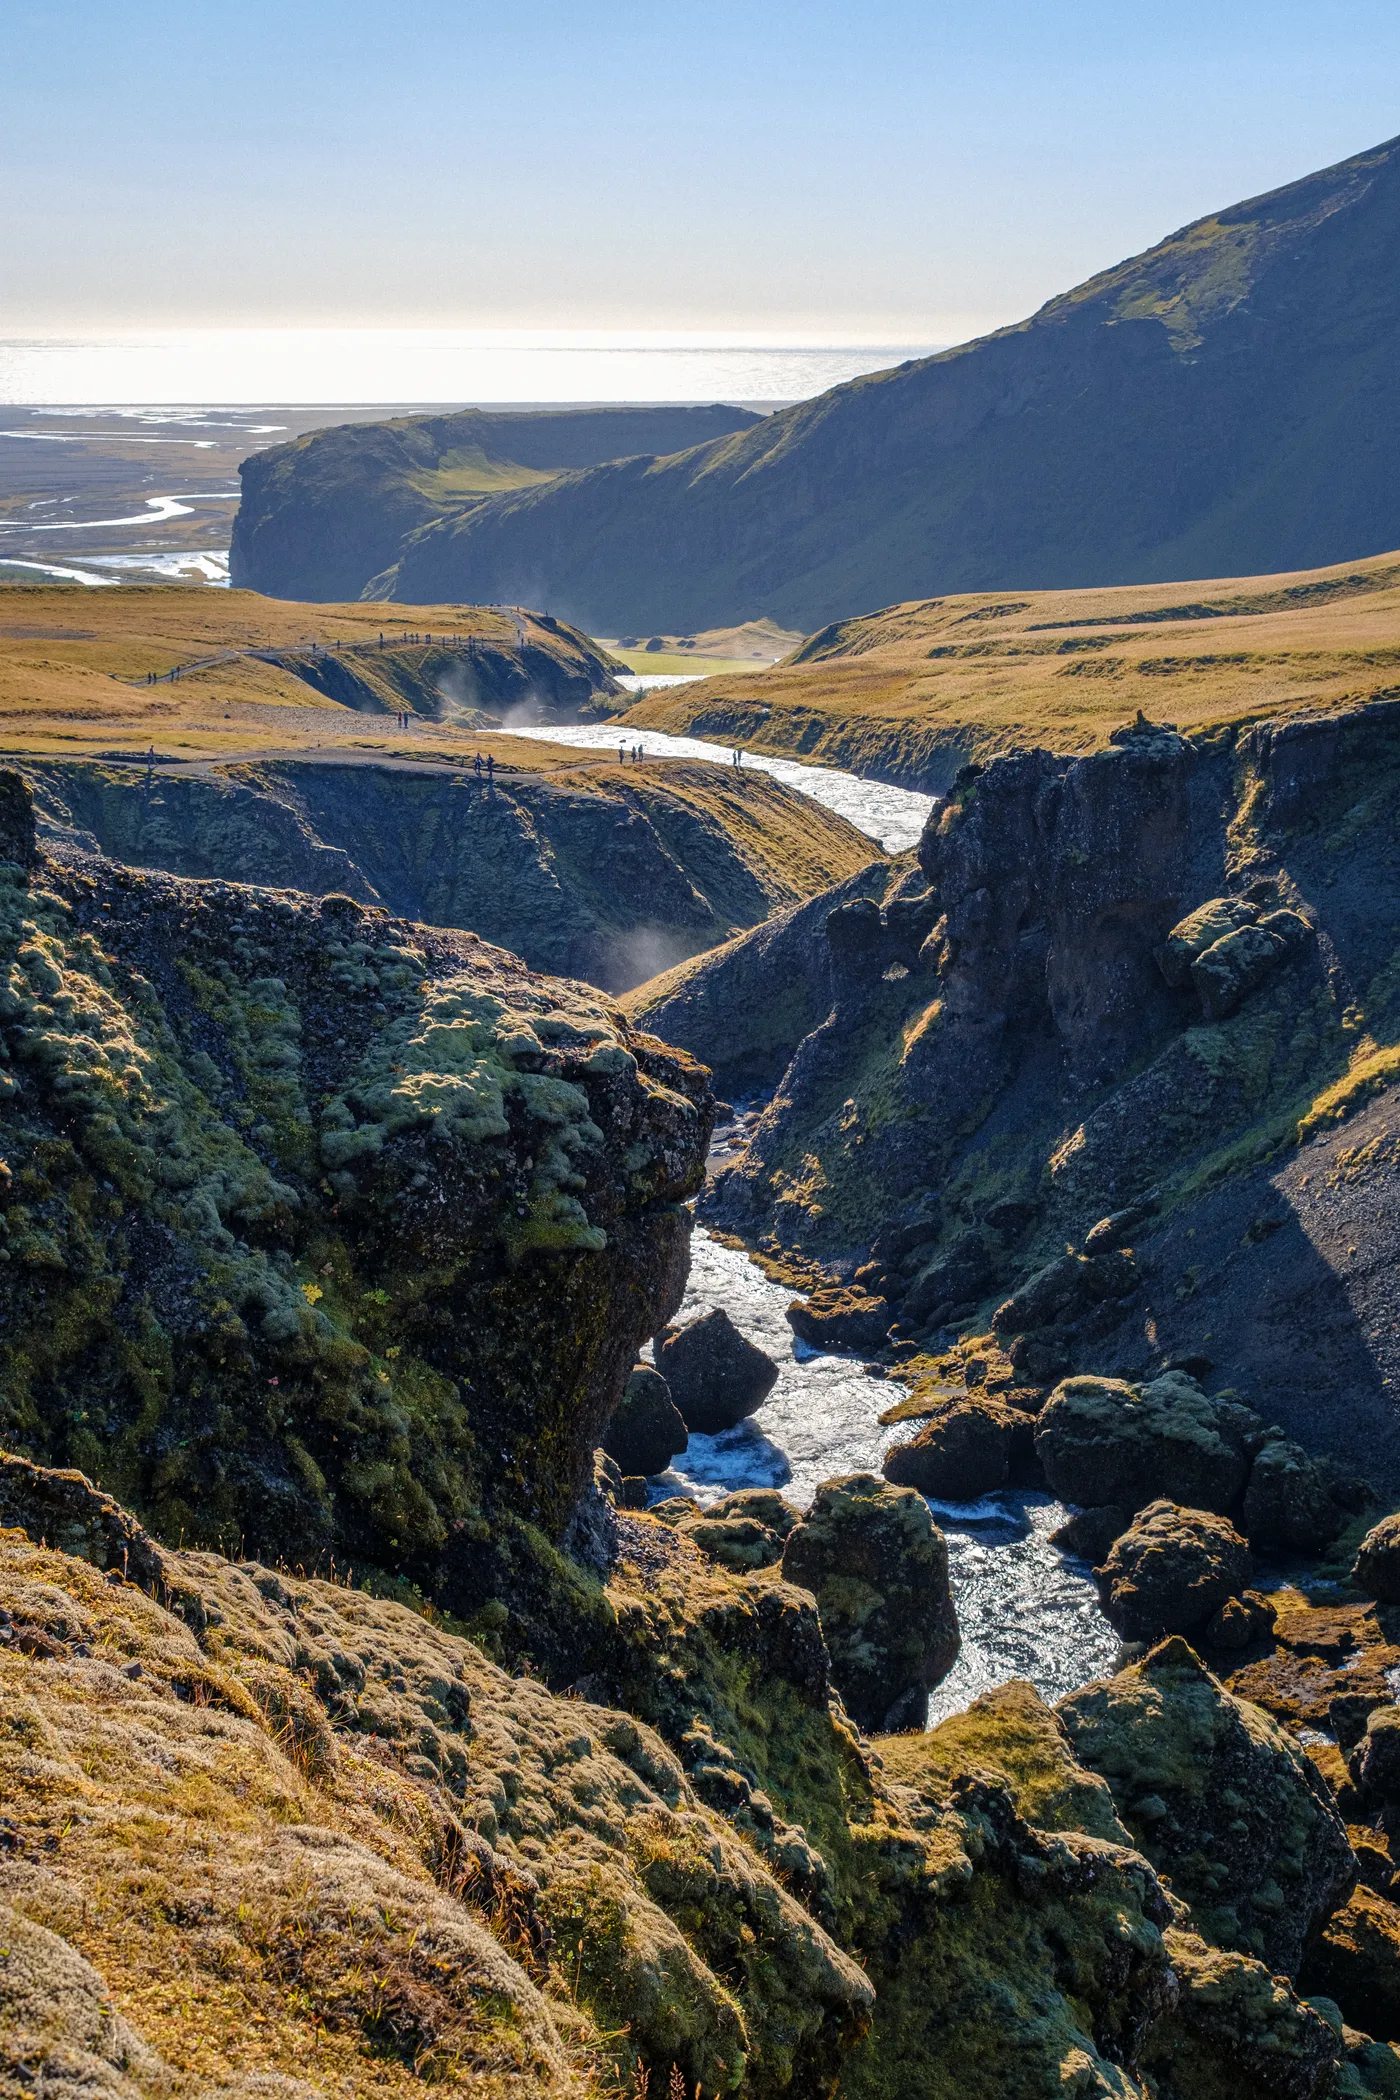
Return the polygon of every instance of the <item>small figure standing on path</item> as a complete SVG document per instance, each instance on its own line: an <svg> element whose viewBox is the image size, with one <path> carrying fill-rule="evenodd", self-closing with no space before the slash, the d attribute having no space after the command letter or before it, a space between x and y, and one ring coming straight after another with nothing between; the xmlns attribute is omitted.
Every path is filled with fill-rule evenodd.
<svg viewBox="0 0 1400 2100"><path fill-rule="evenodd" d="M479 782L483 769L483 760L479 751L475 754L474 761L474 770L476 776Z"/></svg>
<svg viewBox="0 0 1400 2100"><path fill-rule="evenodd" d="M492 783L494 778L494 755L488 752L486 763L488 775L488 784Z"/></svg>
<svg viewBox="0 0 1400 2100"><path fill-rule="evenodd" d="M619 744L618 757L620 763L625 763L625 745Z"/></svg>

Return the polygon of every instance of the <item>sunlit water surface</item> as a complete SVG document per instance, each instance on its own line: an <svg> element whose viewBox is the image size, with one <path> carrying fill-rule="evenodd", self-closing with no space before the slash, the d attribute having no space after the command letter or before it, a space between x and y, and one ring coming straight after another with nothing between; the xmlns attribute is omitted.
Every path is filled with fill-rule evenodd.
<svg viewBox="0 0 1400 2100"><path fill-rule="evenodd" d="M892 852L903 852L916 845L934 800L932 796L837 770L745 750L743 769L767 773L825 806ZM589 749L612 750L639 745L650 756L696 759L732 765L733 747L647 729L598 724L520 727L511 722L510 734Z"/></svg>
<svg viewBox="0 0 1400 2100"><path fill-rule="evenodd" d="M683 1492L706 1504L745 1486L776 1487L795 1505L807 1507L821 1482L855 1471L879 1472L885 1453L918 1425L883 1429L877 1418L905 1393L902 1385L866 1376L857 1358L813 1353L795 1341L784 1315L794 1293L774 1283L741 1251L724 1247L698 1228L694 1234L690 1282L677 1322L683 1324L721 1306L741 1331L780 1364L779 1378L770 1396L750 1420L717 1436L692 1435L687 1450L655 1484L656 1497ZM962 1635L961 1655L930 1700L929 1723L962 1709L980 1694L1015 1677L1028 1678L1049 1701L1113 1669L1120 1639L1102 1615L1088 1566L1061 1553L1048 1538L1067 1512L1047 1494L1016 1490L968 1504L931 1503L948 1543L952 1581Z"/></svg>

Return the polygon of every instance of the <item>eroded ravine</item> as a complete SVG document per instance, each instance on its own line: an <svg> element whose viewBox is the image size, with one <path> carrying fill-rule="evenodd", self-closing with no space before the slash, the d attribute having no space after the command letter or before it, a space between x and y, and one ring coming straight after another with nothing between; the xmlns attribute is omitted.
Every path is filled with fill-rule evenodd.
<svg viewBox="0 0 1400 2100"><path fill-rule="evenodd" d="M690 1280L677 1322L684 1324L722 1306L739 1329L779 1364L779 1377L770 1397L748 1421L716 1436L692 1435L687 1450L655 1485L656 1495L686 1493L705 1504L744 1486L778 1487L795 1505L808 1506L820 1482L855 1471L879 1471L886 1452L917 1425L882 1428L878 1419L906 1390L896 1383L867 1375L858 1358L813 1353L795 1340L784 1316L794 1292L774 1282L740 1249L725 1246L698 1227L693 1235ZM1014 1678L1026 1678L1050 1701L1113 1669L1120 1639L1103 1615L1089 1568L1051 1545L1050 1535L1067 1512L1047 1494L1017 1489L965 1504L931 1504L948 1543L952 1581L962 1634L962 1653L930 1699L930 1724L966 1706L974 1697Z"/></svg>

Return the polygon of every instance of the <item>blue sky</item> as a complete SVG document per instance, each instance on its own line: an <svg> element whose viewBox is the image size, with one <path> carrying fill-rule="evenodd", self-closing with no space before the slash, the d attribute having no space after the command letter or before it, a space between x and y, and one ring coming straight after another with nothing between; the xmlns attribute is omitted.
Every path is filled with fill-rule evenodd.
<svg viewBox="0 0 1400 2100"><path fill-rule="evenodd" d="M497 0L235 0L219 9L166 0L0 0L0 334L194 325L411 326L718 330L898 342L951 341L1031 310L1048 296L1212 208L1276 185L1400 132L1400 11L1391 0L1141 5L1084 0L824 4L824 0Z"/></svg>

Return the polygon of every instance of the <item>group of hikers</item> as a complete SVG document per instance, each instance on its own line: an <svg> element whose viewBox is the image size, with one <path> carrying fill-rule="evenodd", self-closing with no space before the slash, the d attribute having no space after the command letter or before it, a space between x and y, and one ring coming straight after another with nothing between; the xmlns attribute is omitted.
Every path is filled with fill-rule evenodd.
<svg viewBox="0 0 1400 2100"><path fill-rule="evenodd" d="M620 742L618 750L618 762L641 762L645 756L644 746L639 743L629 747ZM732 750L730 763L733 768L742 767L743 752L739 747Z"/></svg>
<svg viewBox="0 0 1400 2100"><path fill-rule="evenodd" d="M488 752L484 761L481 752L476 752L474 759L474 772L478 781L485 777L489 783L493 781L495 767L494 756Z"/></svg>

